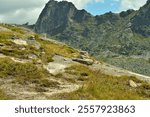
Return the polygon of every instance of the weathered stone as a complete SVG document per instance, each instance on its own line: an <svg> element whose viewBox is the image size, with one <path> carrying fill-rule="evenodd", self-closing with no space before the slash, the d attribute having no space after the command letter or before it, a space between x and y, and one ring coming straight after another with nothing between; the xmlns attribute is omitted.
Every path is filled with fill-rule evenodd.
<svg viewBox="0 0 150 117"><path fill-rule="evenodd" d="M29 54L28 57L30 59L37 59L37 56L33 54Z"/></svg>
<svg viewBox="0 0 150 117"><path fill-rule="evenodd" d="M91 59L85 59L73 58L72 60L80 63L88 65L91 65L95 62Z"/></svg>
<svg viewBox="0 0 150 117"><path fill-rule="evenodd" d="M42 64L42 61L41 60L37 60L37 64Z"/></svg>
<svg viewBox="0 0 150 117"><path fill-rule="evenodd" d="M89 55L87 51L80 51L80 54L83 55L88 56Z"/></svg>
<svg viewBox="0 0 150 117"><path fill-rule="evenodd" d="M40 43L35 40L27 40L27 44L35 47L36 49L40 49L41 46Z"/></svg>
<svg viewBox="0 0 150 117"><path fill-rule="evenodd" d="M132 88L136 88L138 86L133 80L129 80L129 84Z"/></svg>
<svg viewBox="0 0 150 117"><path fill-rule="evenodd" d="M49 73L50 73L54 75L56 75L60 73L63 73L64 72L66 67L68 66L66 65L65 65L58 63L51 62L46 66L43 67L49 71Z"/></svg>
<svg viewBox="0 0 150 117"><path fill-rule="evenodd" d="M14 39L13 42L18 45L27 45L27 42L25 40L19 39Z"/></svg>
<svg viewBox="0 0 150 117"><path fill-rule="evenodd" d="M33 35L28 39L31 40L35 40L35 36Z"/></svg>

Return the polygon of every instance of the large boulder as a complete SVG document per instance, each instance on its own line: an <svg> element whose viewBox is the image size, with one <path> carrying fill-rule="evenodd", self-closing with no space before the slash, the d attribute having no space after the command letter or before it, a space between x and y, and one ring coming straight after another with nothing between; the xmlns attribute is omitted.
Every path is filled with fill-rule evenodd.
<svg viewBox="0 0 150 117"><path fill-rule="evenodd" d="M36 48L36 49L40 49L41 47L40 43L35 40L31 40L29 39L25 42L27 42L27 44L32 46Z"/></svg>
<svg viewBox="0 0 150 117"><path fill-rule="evenodd" d="M136 88L138 86L133 80L129 80L129 84L132 88Z"/></svg>
<svg viewBox="0 0 150 117"><path fill-rule="evenodd" d="M78 62L82 64L91 65L95 62L91 59L82 59L78 58L74 58L71 60Z"/></svg>

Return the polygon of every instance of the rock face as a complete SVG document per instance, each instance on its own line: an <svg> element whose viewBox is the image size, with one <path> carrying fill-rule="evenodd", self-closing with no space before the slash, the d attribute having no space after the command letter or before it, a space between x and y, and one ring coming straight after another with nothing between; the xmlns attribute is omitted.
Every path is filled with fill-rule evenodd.
<svg viewBox="0 0 150 117"><path fill-rule="evenodd" d="M49 35L53 35L63 31L66 27L69 20L70 19L73 17L76 11L77 10L73 4L65 1L63 2L59 2L52 0L50 0L46 5L39 18L36 24L35 31L39 33L48 33Z"/></svg>
<svg viewBox="0 0 150 117"><path fill-rule="evenodd" d="M53 35L60 33L67 28L67 27L72 21L73 20L77 20L75 21L81 22L87 19L88 15L91 16L84 10L77 10L75 6L70 2L65 1L59 2L54 0L50 0L46 5L39 17L39 18L35 26L35 31L39 33L46 33L52 36Z"/></svg>
<svg viewBox="0 0 150 117"><path fill-rule="evenodd" d="M146 4L141 8L140 8L139 12L138 10L135 16L132 21L132 25L133 23L132 27L133 31L134 31L143 35L143 36L150 37L150 11L149 13L150 9L150 0L148 0Z"/></svg>
<svg viewBox="0 0 150 117"><path fill-rule="evenodd" d="M128 10L117 14L111 12L101 15L93 16L84 10L78 10L72 3L65 1L58 2L53 0L50 0L46 5L39 17L36 23L34 28L37 33L46 33L50 36L54 37L57 40L67 43L73 47L81 49L87 51L98 59L102 59L111 64L117 66L142 74L150 76L150 63L147 64L145 53L148 53L150 50L150 40L146 38L150 36L150 0L148 0L146 4L137 11L132 10ZM132 56L136 56L136 58L132 58ZM136 59L139 57L140 55L140 59ZM137 67L138 65L138 69L136 69Z"/></svg>
<svg viewBox="0 0 150 117"><path fill-rule="evenodd" d="M72 60L80 63L88 65L91 65L95 62L91 59L85 59L73 58Z"/></svg>

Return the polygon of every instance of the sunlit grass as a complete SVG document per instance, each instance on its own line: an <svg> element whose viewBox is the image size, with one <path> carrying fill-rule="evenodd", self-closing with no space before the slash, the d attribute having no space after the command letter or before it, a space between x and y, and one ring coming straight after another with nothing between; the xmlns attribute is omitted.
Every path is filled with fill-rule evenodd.
<svg viewBox="0 0 150 117"><path fill-rule="evenodd" d="M123 76L121 77L115 77L103 74L99 71L93 71L83 66L72 66L71 69L75 67L76 67L75 69L77 72L77 74L81 73L85 73L89 74L90 79L89 77L88 81L85 81L83 86L78 90L74 92L61 95L56 95L53 97L50 98L55 99L61 99L82 100L86 99L97 100L97 99L104 100L129 100L146 99L150 99L150 85L147 83L142 82L144 81L139 80L134 77ZM141 83L142 85L136 88L133 88L129 86L129 80L132 80L138 83Z"/></svg>

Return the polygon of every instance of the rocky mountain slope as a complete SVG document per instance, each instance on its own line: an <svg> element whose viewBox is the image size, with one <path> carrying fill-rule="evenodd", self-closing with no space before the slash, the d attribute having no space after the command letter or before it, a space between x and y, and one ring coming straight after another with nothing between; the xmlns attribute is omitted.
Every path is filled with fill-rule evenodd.
<svg viewBox="0 0 150 117"><path fill-rule="evenodd" d="M84 51L80 51L70 47L64 44L50 39L37 34L28 29L19 26L6 24L0 24L0 99L150 99L150 85L148 82L150 81L150 77L145 76L131 72L112 66L108 64L97 61L92 57L90 57L88 53Z"/></svg>
<svg viewBox="0 0 150 117"><path fill-rule="evenodd" d="M58 2L54 0L50 0L46 5L39 17L36 23L34 28L35 32L40 33L45 33L52 38L68 44L76 48L79 48L83 50L88 51L91 55L95 56L98 60L102 60L113 65L124 68L137 73L144 74L150 77L150 28L149 30L150 24L150 12L149 14L150 6L150 0L148 0L146 4L137 11L131 10L121 12L117 14L110 12L103 15L92 16L91 14L84 10L80 10L76 9L72 3L65 1Z"/></svg>

